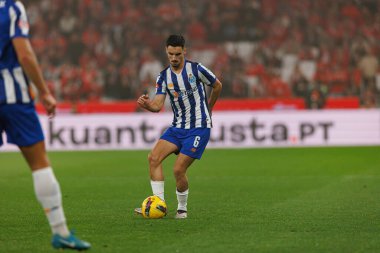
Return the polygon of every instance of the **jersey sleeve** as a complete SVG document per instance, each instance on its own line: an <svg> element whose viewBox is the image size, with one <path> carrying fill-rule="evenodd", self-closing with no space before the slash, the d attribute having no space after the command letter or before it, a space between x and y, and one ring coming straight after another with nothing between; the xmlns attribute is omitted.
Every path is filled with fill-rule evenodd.
<svg viewBox="0 0 380 253"><path fill-rule="evenodd" d="M9 9L10 25L9 34L11 39L18 37L28 37L29 35L29 25L27 16L26 11L24 6L21 2L17 1L15 4L10 6Z"/></svg>
<svg viewBox="0 0 380 253"><path fill-rule="evenodd" d="M166 83L164 79L162 72L157 78L156 83L156 94L166 94Z"/></svg>
<svg viewBox="0 0 380 253"><path fill-rule="evenodd" d="M207 68L201 64L198 64L197 69L198 67L198 75L201 81L206 85L211 86L215 83L216 79L216 76Z"/></svg>

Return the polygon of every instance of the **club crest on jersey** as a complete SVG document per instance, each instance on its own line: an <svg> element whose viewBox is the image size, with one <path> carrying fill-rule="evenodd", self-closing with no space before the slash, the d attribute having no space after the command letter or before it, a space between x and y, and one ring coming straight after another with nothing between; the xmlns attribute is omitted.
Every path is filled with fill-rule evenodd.
<svg viewBox="0 0 380 253"><path fill-rule="evenodd" d="M196 85L196 80L195 76L194 76L191 74L188 75L188 80L191 85Z"/></svg>
<svg viewBox="0 0 380 253"><path fill-rule="evenodd" d="M174 89L174 84L172 83L170 83L166 86L170 89Z"/></svg>

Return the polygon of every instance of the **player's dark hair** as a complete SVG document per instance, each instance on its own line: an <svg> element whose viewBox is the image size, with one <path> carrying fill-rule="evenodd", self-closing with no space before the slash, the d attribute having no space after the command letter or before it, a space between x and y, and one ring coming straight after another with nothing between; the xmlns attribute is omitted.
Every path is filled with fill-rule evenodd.
<svg viewBox="0 0 380 253"><path fill-rule="evenodd" d="M185 47L185 40L183 36L181 35L171 35L167 38L166 43L166 47L170 46L177 47L179 46L183 48Z"/></svg>

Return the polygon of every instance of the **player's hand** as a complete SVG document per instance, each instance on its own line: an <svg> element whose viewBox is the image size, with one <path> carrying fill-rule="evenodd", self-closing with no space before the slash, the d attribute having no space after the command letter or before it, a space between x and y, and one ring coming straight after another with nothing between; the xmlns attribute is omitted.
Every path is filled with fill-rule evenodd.
<svg viewBox="0 0 380 253"><path fill-rule="evenodd" d="M148 94L144 94L142 95L138 98L137 103L138 103L140 107L147 109L149 107L150 101L149 96Z"/></svg>
<svg viewBox="0 0 380 253"><path fill-rule="evenodd" d="M41 98L41 102L45 109L49 118L50 119L54 117L55 115L56 105L56 101L54 97L49 93L44 93L46 94L42 94L40 100Z"/></svg>

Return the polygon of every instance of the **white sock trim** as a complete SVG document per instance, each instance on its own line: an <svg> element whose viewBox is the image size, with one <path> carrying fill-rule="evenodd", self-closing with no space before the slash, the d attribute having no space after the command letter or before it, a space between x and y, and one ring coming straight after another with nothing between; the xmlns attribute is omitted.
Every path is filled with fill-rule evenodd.
<svg viewBox="0 0 380 253"><path fill-rule="evenodd" d="M189 189L188 189L185 191L183 192L179 192L176 188L176 194L179 195L188 195L189 191Z"/></svg>
<svg viewBox="0 0 380 253"><path fill-rule="evenodd" d="M41 168L32 172L33 178L38 177L41 175L48 174L54 173L53 172L53 171L51 167L44 167L46 168Z"/></svg>

